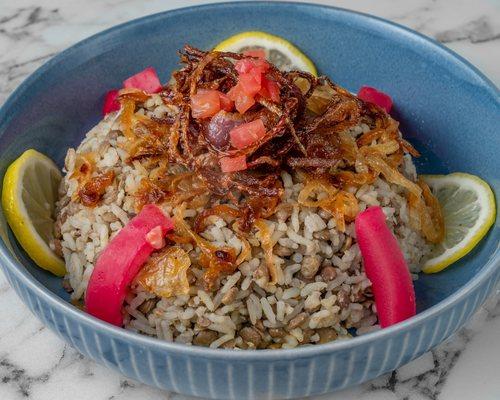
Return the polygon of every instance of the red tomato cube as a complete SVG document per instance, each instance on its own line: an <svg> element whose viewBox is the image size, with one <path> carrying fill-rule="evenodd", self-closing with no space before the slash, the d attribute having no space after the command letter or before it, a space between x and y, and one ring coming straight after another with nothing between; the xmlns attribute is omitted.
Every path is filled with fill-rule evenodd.
<svg viewBox="0 0 500 400"><path fill-rule="evenodd" d="M243 91L249 96L255 96L261 89L262 75L258 69L254 69L247 73L240 74L239 79L239 83Z"/></svg>
<svg viewBox="0 0 500 400"><path fill-rule="evenodd" d="M247 147L252 144L259 140L265 136L266 130L262 120L260 118L255 120L241 125L234 128L229 132L231 145L235 148L240 149Z"/></svg>
<svg viewBox="0 0 500 400"><path fill-rule="evenodd" d="M276 82L265 77L263 77L262 80L261 89L259 92L260 95L265 98L277 103L280 101L280 89L277 83L278 82Z"/></svg>
<svg viewBox="0 0 500 400"><path fill-rule="evenodd" d="M259 59L253 58L254 59L249 58L245 58L237 61L235 65L235 68L239 74L247 73L255 69L262 73L264 73L269 69L269 65L267 61L263 59L257 58Z"/></svg>
<svg viewBox="0 0 500 400"><path fill-rule="evenodd" d="M199 90L196 94L191 97L191 112L193 117L198 119L211 117L217 113L221 109L219 92L215 90Z"/></svg>
<svg viewBox="0 0 500 400"><path fill-rule="evenodd" d="M269 63L264 59L260 58L256 59L254 59L252 60L254 67L254 69L258 69L262 74L266 73L270 67Z"/></svg>
<svg viewBox="0 0 500 400"><path fill-rule="evenodd" d="M235 65L235 68L238 73L241 74L250 72L254 67L252 60L248 58L244 58L237 61Z"/></svg>
<svg viewBox="0 0 500 400"><path fill-rule="evenodd" d="M234 103L229 96L221 92L219 92L220 108L225 111L229 112L233 110L234 106Z"/></svg>
<svg viewBox="0 0 500 400"><path fill-rule="evenodd" d="M243 114L255 104L255 100L252 96L248 96L241 88L240 84L236 84L227 94L230 99L234 101L236 110L240 113Z"/></svg>

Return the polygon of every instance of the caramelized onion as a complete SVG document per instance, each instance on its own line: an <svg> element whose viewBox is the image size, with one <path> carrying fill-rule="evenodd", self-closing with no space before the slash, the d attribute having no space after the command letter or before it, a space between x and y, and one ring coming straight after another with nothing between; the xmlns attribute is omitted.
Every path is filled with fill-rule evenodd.
<svg viewBox="0 0 500 400"><path fill-rule="evenodd" d="M420 157L420 154L409 142L402 138L399 138L397 139L401 147L404 151L408 153L414 157Z"/></svg>
<svg viewBox="0 0 500 400"><path fill-rule="evenodd" d="M234 219L241 216L241 211L237 209L230 206L226 204L220 204L208 209L202 211L197 217L195 221L194 228L194 232L201 232L205 230L206 226L206 220L209 216L216 215L221 217L224 216L229 216Z"/></svg>
<svg viewBox="0 0 500 400"><path fill-rule="evenodd" d="M135 194L136 198L135 205L136 212L140 211L144 205L158 203L165 199L167 194L157 185L148 179L142 179L138 189Z"/></svg>
<svg viewBox="0 0 500 400"><path fill-rule="evenodd" d="M357 173L350 171L341 171L334 174L334 178L340 182L343 187L358 187L362 186L366 184L370 184L374 182L376 178L376 174L369 172L363 172Z"/></svg>
<svg viewBox="0 0 500 400"><path fill-rule="evenodd" d="M355 141L352 136L345 132L339 132L340 145L340 149L343 159L352 164L354 164L358 157L358 147Z"/></svg>
<svg viewBox="0 0 500 400"><path fill-rule="evenodd" d="M232 273L237 269L235 250L230 247L216 247L200 236L192 230L184 219L183 214L186 207L186 203L183 203L174 210L175 231L179 235L191 238L192 242L201 250L202 254L199 261L203 268L205 268L204 281L207 288L211 289L222 276L228 274Z"/></svg>
<svg viewBox="0 0 500 400"><path fill-rule="evenodd" d="M206 195L207 189L202 181L193 172L187 172L175 174L163 174L158 176L154 181L151 179L143 179L135 193L136 200L135 205L138 212L145 204L166 202L172 206L188 201L190 206L195 208L203 206L207 203L208 199Z"/></svg>
<svg viewBox="0 0 500 400"><path fill-rule="evenodd" d="M250 260L252 255L252 249L250 244L246 238L241 232L238 227L236 223L234 224L233 225L233 229L238 238L242 244L242 249L236 261L236 265L240 265L242 262Z"/></svg>
<svg viewBox="0 0 500 400"><path fill-rule="evenodd" d="M131 99L125 98L120 98L119 97L122 109L120 120L122 126L122 130L125 137L129 140L135 140L135 135L133 131L133 116L135 112L135 101Z"/></svg>
<svg viewBox="0 0 500 400"><path fill-rule="evenodd" d="M411 193L420 198L421 190L419 186L406 178L398 171L390 166L379 156L371 152L367 151L364 154L365 161L371 169L378 173L383 175L388 182L401 186L405 188Z"/></svg>
<svg viewBox="0 0 500 400"><path fill-rule="evenodd" d="M400 144L395 140L390 140L388 141L383 143L377 144L370 146L370 151L385 156L392 154L396 152L400 149Z"/></svg>
<svg viewBox="0 0 500 400"><path fill-rule="evenodd" d="M427 232L427 234L425 229L423 234L433 243L440 243L444 239L445 235L445 230L444 219L441 207L438 200L432 193L428 185L419 177L418 184L422 190L423 197L427 207L430 215L431 223L425 228L432 230L432 233Z"/></svg>
<svg viewBox="0 0 500 400"><path fill-rule="evenodd" d="M298 202L303 205L309 207L319 207L331 213L336 221L337 227L340 231L345 231L345 221L353 221L359 211L358 201L354 195L348 192L342 190L340 191L328 183L320 181L311 181L300 191L298 198ZM310 196L315 194L320 198L316 200L312 200Z"/></svg>
<svg viewBox="0 0 500 400"><path fill-rule="evenodd" d="M166 298L190 293L189 292L189 284L187 276L187 271L191 263L189 255L181 248L177 246L168 246L151 256L136 277L136 282L142 286L147 291L153 293L158 296Z"/></svg>
<svg viewBox="0 0 500 400"><path fill-rule="evenodd" d="M269 274L271 279L269 283L274 284L278 283L282 278L281 273L282 275L281 269L277 266L273 252L274 245L276 244L272 239L271 231L269 227L265 221L261 219L257 219L254 224L258 231L256 235L257 238L260 242L264 253L264 257Z"/></svg>
<svg viewBox="0 0 500 400"><path fill-rule="evenodd" d="M318 180L314 180L307 183L299 193L298 198L298 203L308 207L322 207L322 204L325 204L325 200L333 197L337 194L338 190L331 185ZM324 197L319 200L312 200L311 196L315 195L318 196L323 193Z"/></svg>
<svg viewBox="0 0 500 400"><path fill-rule="evenodd" d="M115 171L111 170L93 177L84 184L82 188L78 190L78 196L82 204L89 207L95 207L99 202L104 194L107 187L113 183L114 177L114 172Z"/></svg>
<svg viewBox="0 0 500 400"><path fill-rule="evenodd" d="M412 193L408 193L408 202L410 214L410 223L413 228L421 231L424 237L431 243L439 243L444 239L445 233L444 220L439 202L432 193L428 186L423 180L419 179L418 184L422 191L422 196L417 196Z"/></svg>
<svg viewBox="0 0 500 400"><path fill-rule="evenodd" d="M341 232L345 232L345 225L346 221L349 222L354 220L359 211L358 201L354 195L345 191L341 191L337 193L333 199L326 201L321 207L331 212L336 222L337 227Z"/></svg>
<svg viewBox="0 0 500 400"><path fill-rule="evenodd" d="M88 152L82 153L76 155L75 163L73 172L70 177L77 180L79 184L83 184L87 182L91 177L95 169L95 154L92 152Z"/></svg>

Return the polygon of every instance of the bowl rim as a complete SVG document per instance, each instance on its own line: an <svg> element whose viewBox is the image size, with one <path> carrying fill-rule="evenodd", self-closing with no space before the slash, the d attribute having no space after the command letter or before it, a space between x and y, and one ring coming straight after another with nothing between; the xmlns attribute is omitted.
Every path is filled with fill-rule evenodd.
<svg viewBox="0 0 500 400"><path fill-rule="evenodd" d="M9 270L23 285L66 317L75 318L92 329L113 338L167 353L193 357L198 356L236 361L256 361L289 360L300 358L308 358L353 349L358 346L389 338L396 333L405 334L424 324L426 320L436 317L464 299L479 286L488 280L500 266L500 245L499 243L480 272L455 293L413 317L390 327L362 335L349 340L334 341L329 343L311 346L301 346L291 349L238 350L226 349L215 349L164 341L114 326L98 319L78 309L49 290L26 270L23 265L12 256L3 238L0 242L0 266ZM0 109L0 126L10 123L9 111L16 102L37 79L53 66L62 61L80 48L96 40L121 31L150 21L187 13L207 11L219 8L276 7L293 7L319 11L335 12L342 18L356 19L366 26L384 31L391 31L418 41L421 45L429 46L457 64L476 78L482 88L498 99L499 91L495 84L473 65L455 52L436 41L402 25L369 14L331 6L301 2L234 1L190 6L151 14L113 26L80 41L59 53L30 74L10 95Z"/></svg>

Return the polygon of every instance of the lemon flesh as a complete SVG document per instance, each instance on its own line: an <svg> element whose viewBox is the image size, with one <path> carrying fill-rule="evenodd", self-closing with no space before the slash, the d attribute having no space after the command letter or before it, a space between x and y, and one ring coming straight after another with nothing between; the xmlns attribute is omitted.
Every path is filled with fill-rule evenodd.
<svg viewBox="0 0 500 400"><path fill-rule="evenodd" d="M38 266L51 272L58 276L62 276L66 273L64 261L55 254L49 246L49 244L53 237L55 203L57 199L58 186L62 178L61 173L51 159L36 151L32 149L26 151L8 167L3 181L2 198L2 206L7 220L16 238L28 255Z"/></svg>
<svg viewBox="0 0 500 400"><path fill-rule="evenodd" d="M488 184L477 176L464 173L454 173L447 175L421 175L439 201L442 207L445 224L445 238L442 243L435 246L430 257L425 263L422 269L423 273L435 273L444 269L471 251L486 234L495 221L496 211L494 194Z"/></svg>
<svg viewBox="0 0 500 400"><path fill-rule="evenodd" d="M317 76L317 71L312 61L294 45L281 37L264 32L258 31L246 31L230 37L216 45L214 51L241 52L252 49L263 49L266 54L266 59L283 71L297 70L305 71Z"/></svg>

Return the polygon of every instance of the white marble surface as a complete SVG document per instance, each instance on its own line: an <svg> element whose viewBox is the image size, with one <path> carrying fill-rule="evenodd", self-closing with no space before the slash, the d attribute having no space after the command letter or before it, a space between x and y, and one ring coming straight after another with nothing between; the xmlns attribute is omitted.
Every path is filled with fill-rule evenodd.
<svg viewBox="0 0 500 400"><path fill-rule="evenodd" d="M185 399L185 397L160 391L132 381L83 357L45 328L23 305L0 272L0 399L57 400L61 399L82 400ZM500 305L498 292L484 305L467 327L434 350L394 372L363 385L332 395L322 396L323 400L352 400L356 399L385 400L500 400ZM41 64L66 47L88 36L111 26L143 15L191 4L205 3L209 1L180 1L88 0L84 1L64 0L0 0L0 105L21 81ZM499 86L500 80L500 0L399 0L319 1L372 14L403 24L440 40L473 63Z"/></svg>

